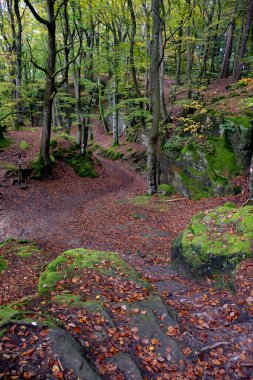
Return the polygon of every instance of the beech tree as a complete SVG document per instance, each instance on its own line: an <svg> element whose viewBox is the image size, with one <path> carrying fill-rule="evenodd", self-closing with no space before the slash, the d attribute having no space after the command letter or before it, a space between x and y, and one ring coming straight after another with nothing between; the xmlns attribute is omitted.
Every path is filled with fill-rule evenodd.
<svg viewBox="0 0 253 380"><path fill-rule="evenodd" d="M152 117L152 123L151 127L147 132L147 179L148 186L147 193L153 195L157 190L157 144L159 135L160 113L160 83L159 66L160 62L159 47L159 39L161 31L161 19L160 14L161 4L161 0L152 0L152 19L153 23L152 28L151 54L150 57L150 109Z"/></svg>

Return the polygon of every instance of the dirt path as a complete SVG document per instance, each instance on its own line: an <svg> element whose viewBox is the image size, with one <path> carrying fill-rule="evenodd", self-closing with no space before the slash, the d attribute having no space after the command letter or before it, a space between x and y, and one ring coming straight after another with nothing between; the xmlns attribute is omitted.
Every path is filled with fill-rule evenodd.
<svg viewBox="0 0 253 380"><path fill-rule="evenodd" d="M66 163L59 162L54 169L53 180L43 181L30 180L26 191L13 187L10 180L1 183L0 192L0 241L8 237L34 240L50 254L50 258L67 249L83 247L103 251L117 251L150 282L157 285L158 292L169 305L176 309L181 317L180 328L170 333L180 341L185 354L193 364L186 378L191 379L199 378L208 371L216 376L211 378L220 379L233 377L225 377L224 373L236 373L235 379L243 377L250 380L253 335L251 310L246 307L247 301L252 295L252 260L247 261L238 273L237 280L238 292L236 296L225 290L220 291L213 288L214 283L209 280L201 282L186 279L171 269L169 265L171 244L174 239L185 227L193 215L200 211L215 207L229 200L241 204L245 199L245 194L234 197L206 199L198 202L187 200L171 203L161 203L156 197L147 205L141 198L139 202L128 202L131 198L145 193L146 187L145 179L140 176L120 161L111 161L99 158L101 166L98 166L99 177L95 179L80 179ZM16 266L15 279L10 271L0 283L6 294L5 303L36 292L39 270L34 277L32 265L30 275L24 278L23 274L26 270L21 261ZM26 163L38 150L40 129L33 132L21 131L11 133L15 143L6 151L0 154L0 161L15 163L20 140L27 140L33 147L27 151ZM200 355L196 365L196 352L201 350L203 346L210 347ZM224 347L219 345L217 350L211 350L212 346L220 342L227 342ZM23 287L18 286L21 280ZM246 367L241 366L242 361Z"/></svg>

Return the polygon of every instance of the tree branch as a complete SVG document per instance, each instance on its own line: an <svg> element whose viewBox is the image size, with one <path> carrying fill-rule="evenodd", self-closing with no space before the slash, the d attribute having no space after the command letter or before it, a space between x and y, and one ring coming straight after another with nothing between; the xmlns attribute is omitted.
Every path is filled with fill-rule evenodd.
<svg viewBox="0 0 253 380"><path fill-rule="evenodd" d="M36 19L36 20L45 25L48 27L50 26L50 22L47 20L41 17L37 12L33 6L30 2L29 0L24 0L25 3L28 7L33 15Z"/></svg>

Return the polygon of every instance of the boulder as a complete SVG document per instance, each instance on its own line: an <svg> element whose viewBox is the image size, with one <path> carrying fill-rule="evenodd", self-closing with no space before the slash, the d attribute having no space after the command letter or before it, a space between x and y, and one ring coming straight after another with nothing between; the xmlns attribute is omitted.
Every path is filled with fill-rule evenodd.
<svg viewBox="0 0 253 380"><path fill-rule="evenodd" d="M228 203L221 207L200 213L193 217L185 230L175 241L173 245L172 254L174 260L181 260L193 274L207 275L234 270L237 264L242 260L253 255L253 206L249 206L237 208L232 203Z"/></svg>

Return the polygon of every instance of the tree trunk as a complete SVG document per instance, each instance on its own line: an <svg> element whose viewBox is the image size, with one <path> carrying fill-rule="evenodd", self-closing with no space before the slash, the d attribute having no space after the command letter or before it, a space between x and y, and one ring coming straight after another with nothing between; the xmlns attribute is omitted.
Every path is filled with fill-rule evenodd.
<svg viewBox="0 0 253 380"><path fill-rule="evenodd" d="M118 121L119 123L118 110L117 104L118 102L117 89L117 85L116 80L114 80L113 85L113 108L114 108L112 116L112 121L113 139L113 146L118 146L119 144L119 128Z"/></svg>
<svg viewBox="0 0 253 380"><path fill-rule="evenodd" d="M160 68L159 72L160 78L159 76L160 94L160 105L162 117L163 121L167 119L167 113L165 100L164 91L164 59L161 59L162 58L164 54L163 49L164 48L163 45L162 32L162 28L160 28L159 43L159 55L161 61L160 64Z"/></svg>
<svg viewBox="0 0 253 380"><path fill-rule="evenodd" d="M52 119L52 113L53 101L55 89L55 77L54 79L56 56L56 46L55 29L54 6L54 0L47 0L47 9L49 20L50 26L48 26L48 46L47 69L47 74L45 90L44 98L43 113L42 135L41 146L41 154L43 161L44 168L44 172L46 176L50 173L50 142Z"/></svg>
<svg viewBox="0 0 253 380"><path fill-rule="evenodd" d="M253 154L252 156L250 168L249 181L249 204L253 205Z"/></svg>
<svg viewBox="0 0 253 380"><path fill-rule="evenodd" d="M16 37L16 55L15 60L16 58L15 83L15 92L16 108L17 112L16 121L16 126L17 128L21 127L24 123L23 121L22 110L21 88L22 74L22 24L21 17L19 9L19 0L15 0L14 4L14 8L17 21L18 29Z"/></svg>
<svg viewBox="0 0 253 380"><path fill-rule="evenodd" d="M151 128L148 132L147 147L147 169L148 173L147 180L147 193L151 195L157 192L157 144L159 133L160 109L160 89L159 66L159 38L161 25L160 10L160 0L152 0L152 16L153 22L152 31L152 35L150 71L150 104L152 119L152 124Z"/></svg>
<svg viewBox="0 0 253 380"><path fill-rule="evenodd" d="M47 27L47 42L48 52L47 59L46 80L44 94L43 113L42 134L40 152L43 162L44 175L47 176L50 172L50 141L52 121L52 114L53 100L55 93L55 76L56 54L56 24L54 8L55 0L47 0L47 13L48 19L45 19L40 16L32 5L29 0L24 0L26 4L34 16L39 22Z"/></svg>
<svg viewBox="0 0 253 380"><path fill-rule="evenodd" d="M228 78L229 74L229 67L232 50L233 42L233 36L235 28L235 21L233 20L230 24L229 30L226 43L225 51L222 64L222 68L220 78Z"/></svg>
<svg viewBox="0 0 253 380"><path fill-rule="evenodd" d="M179 84L181 83L181 70L182 52L182 43L183 29L184 28L180 27L178 33L178 39L176 47L176 83Z"/></svg>
<svg viewBox="0 0 253 380"><path fill-rule="evenodd" d="M192 77L193 57L192 50L191 33L191 29L190 24L189 24L186 29L187 41L188 39L187 46L187 65L186 70L187 90L187 95L188 99L191 99L192 97ZM186 0L186 4L187 3L189 8L188 11L189 12L190 12L191 0Z"/></svg>
<svg viewBox="0 0 253 380"><path fill-rule="evenodd" d="M247 9L246 21L243 29L242 40L239 53L238 59L236 63L233 78L236 81L240 79L243 68L243 60L246 50L249 34L252 21L253 7L253 0L249 0L249 1Z"/></svg>

